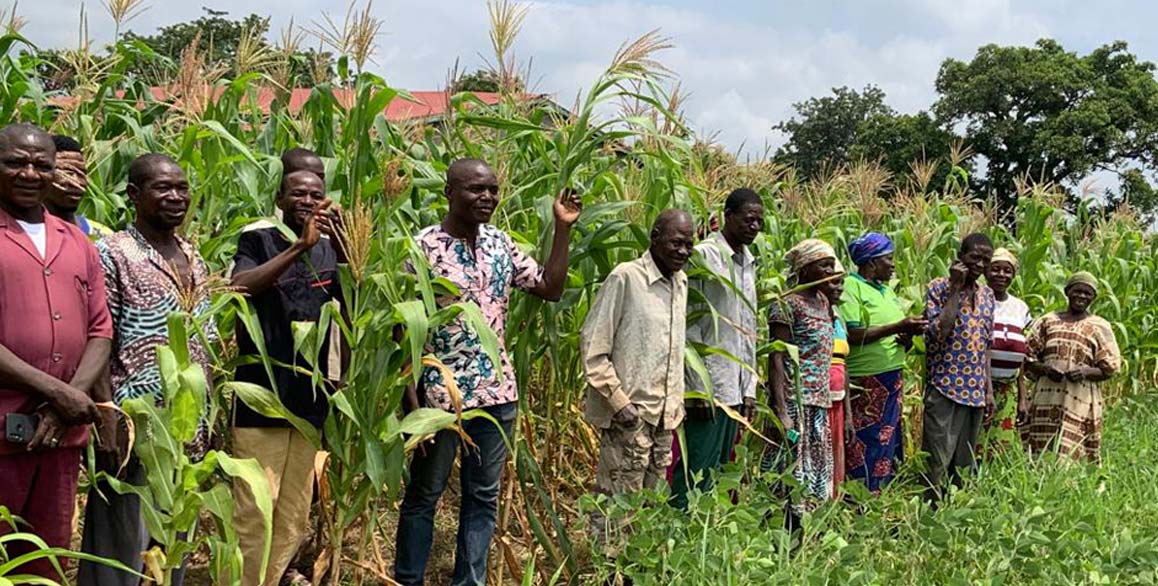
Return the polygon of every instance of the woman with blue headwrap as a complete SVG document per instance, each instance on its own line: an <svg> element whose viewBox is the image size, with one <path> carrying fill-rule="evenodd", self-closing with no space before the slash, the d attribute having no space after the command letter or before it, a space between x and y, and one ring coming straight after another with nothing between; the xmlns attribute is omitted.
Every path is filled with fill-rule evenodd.
<svg viewBox="0 0 1158 586"><path fill-rule="evenodd" d="M872 492L877 492L890 482L902 457L901 430L904 362L913 336L922 334L927 324L923 317L907 317L900 301L889 284L894 274L894 243L884 234L870 232L850 243L847 250L858 271L846 277L840 312L847 325L850 350L846 363L847 374L850 378L851 408L855 437L846 447L847 478L862 480Z"/></svg>

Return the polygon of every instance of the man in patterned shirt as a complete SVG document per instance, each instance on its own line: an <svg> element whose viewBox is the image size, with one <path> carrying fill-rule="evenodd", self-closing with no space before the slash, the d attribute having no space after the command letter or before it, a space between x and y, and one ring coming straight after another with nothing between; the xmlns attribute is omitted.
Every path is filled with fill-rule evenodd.
<svg viewBox="0 0 1158 586"><path fill-rule="evenodd" d="M500 476L508 455L503 435L511 436L518 398L513 368L505 350L504 336L511 289L519 288L548 301L560 300L566 281L571 227L579 217L582 203L576 194L559 195L554 204L555 228L551 252L544 268L521 250L507 234L488 223L499 204L499 184L493 171L481 160L465 159L452 162L447 171L445 191L450 208L441 223L422 230L415 238L433 276L449 279L460 291L460 296L439 298L439 307L461 302L474 302L499 338L499 365L494 365L481 346L480 337L461 320L432 331L426 348L451 371L462 399L461 409L483 409L501 424L502 431L484 418L469 419L462 426L475 445L463 451L460 471L462 491L453 585L484 584L487 556L496 520ZM434 510L447 482L460 443L457 433L444 430L414 455L400 513L394 571L396 580L405 585L422 584L433 535ZM455 410L447 382L438 369L426 368L422 374L420 387L407 394L407 410L425 406Z"/></svg>
<svg viewBox="0 0 1158 586"><path fill-rule="evenodd" d="M168 156L150 153L134 160L129 167L127 194L137 213L134 221L127 229L104 238L96 244L105 274L110 312L113 318L113 350L110 366L112 395L101 400L113 399L118 405L131 398L164 396L156 354L156 346L168 343L167 315L186 310L201 324L207 339L214 340L217 334L209 313L210 305L207 267L193 246L178 234L190 204L189 184L181 167ZM141 553L149 546L149 536L140 512L140 499L134 495L121 495L106 487L100 491L92 490L88 499L82 551L118 561L138 570L142 567ZM77 581L80 586L136 586L140 578L103 565L85 561L81 563ZM211 380L209 352L193 334L188 349L191 359L204 367L207 381ZM136 458L131 458L123 471L129 484L144 485L146 473ZM194 458L204 454L207 444L207 430L203 424L189 450ZM174 577L175 586L181 585L183 570Z"/></svg>
<svg viewBox="0 0 1158 586"><path fill-rule="evenodd" d="M996 302L993 290L977 281L986 271L993 255L993 245L985 234L974 233L963 239L958 258L950 268L950 278L936 278L929 284L926 296L926 383L925 387L922 450L929 454L926 477L928 488L926 497L933 502L939 498L946 470L954 484L961 486L961 469L973 469L975 465L974 452L983 419L991 415L993 407L993 390L989 356Z"/></svg>

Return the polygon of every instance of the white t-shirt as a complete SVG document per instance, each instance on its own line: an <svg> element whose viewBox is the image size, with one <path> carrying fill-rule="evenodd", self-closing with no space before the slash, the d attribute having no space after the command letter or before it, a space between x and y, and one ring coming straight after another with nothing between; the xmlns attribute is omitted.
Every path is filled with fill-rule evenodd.
<svg viewBox="0 0 1158 586"><path fill-rule="evenodd" d="M17 222L32 241L42 258L44 258L46 253L46 234L45 223L28 223L23 221L17 220Z"/></svg>

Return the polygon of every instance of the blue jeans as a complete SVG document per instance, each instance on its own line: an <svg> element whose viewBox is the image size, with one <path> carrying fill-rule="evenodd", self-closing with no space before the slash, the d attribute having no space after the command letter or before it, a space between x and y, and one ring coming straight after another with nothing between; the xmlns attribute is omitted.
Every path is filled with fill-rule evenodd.
<svg viewBox="0 0 1158 586"><path fill-rule="evenodd" d="M483 408L501 424L502 432L488 419L476 418L463 422L464 430L475 444L475 448L463 447L460 476L462 497L452 584L456 586L481 585L485 583L488 552L496 524L501 475L509 452L502 434L511 435L517 411L517 402ZM401 507L396 541L395 580L406 586L421 586L424 582L426 566L433 539L435 507L446 486L460 443L459 434L445 429L438 433L432 443L424 445L424 451L416 451L411 462L409 480Z"/></svg>

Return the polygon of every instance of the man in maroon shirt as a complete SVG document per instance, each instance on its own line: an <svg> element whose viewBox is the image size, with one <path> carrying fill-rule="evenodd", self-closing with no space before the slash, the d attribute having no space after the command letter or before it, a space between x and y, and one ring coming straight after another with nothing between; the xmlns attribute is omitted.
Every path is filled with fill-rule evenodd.
<svg viewBox="0 0 1158 586"><path fill-rule="evenodd" d="M96 420L97 410L90 397L91 387L107 366L111 343L112 325L106 299L104 280L97 252L81 230L48 214L40 202L54 179L55 151L50 136L32 125L16 124L0 129L0 416L6 433L12 415L38 415L39 421L29 443L12 443L0 438L0 505L29 524L27 528L53 547L69 547L81 454L88 441L88 424ZM20 567L16 572L63 580L44 560ZM13 530L0 523L0 534ZM8 550L10 559L24 552Z"/></svg>

